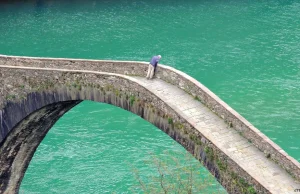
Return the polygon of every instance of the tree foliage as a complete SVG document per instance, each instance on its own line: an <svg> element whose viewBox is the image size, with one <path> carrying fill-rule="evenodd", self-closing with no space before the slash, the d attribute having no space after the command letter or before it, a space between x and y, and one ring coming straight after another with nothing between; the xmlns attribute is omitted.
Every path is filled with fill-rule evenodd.
<svg viewBox="0 0 300 194"><path fill-rule="evenodd" d="M173 152L173 154L166 152L161 156L157 156L151 153L148 160L144 161L145 165L153 169L153 173L150 175L142 175L138 169L133 168L133 173L138 184L132 189L134 193L159 194L177 194L210 193L227 193L217 182L212 175L205 173L200 173L203 172L203 167L200 162L196 161L191 154L187 153L185 157L182 157L182 153Z"/></svg>

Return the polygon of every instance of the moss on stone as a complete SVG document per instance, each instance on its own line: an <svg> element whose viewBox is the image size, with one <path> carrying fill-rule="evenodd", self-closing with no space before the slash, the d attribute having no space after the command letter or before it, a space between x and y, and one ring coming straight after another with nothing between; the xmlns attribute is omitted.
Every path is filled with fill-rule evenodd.
<svg viewBox="0 0 300 194"><path fill-rule="evenodd" d="M114 90L115 96L119 97L117 96L120 96L120 91L117 89Z"/></svg>
<svg viewBox="0 0 300 194"><path fill-rule="evenodd" d="M184 131L183 129L184 134L188 134L188 131L184 129Z"/></svg>
<svg viewBox="0 0 300 194"><path fill-rule="evenodd" d="M16 99L16 95L12 94L6 96L6 100L12 100Z"/></svg>
<svg viewBox="0 0 300 194"><path fill-rule="evenodd" d="M173 124L173 119L172 118L168 118L168 124L174 125Z"/></svg>
<svg viewBox="0 0 300 194"><path fill-rule="evenodd" d="M130 96L130 105L132 106L134 104L135 100L135 96L131 95L133 96Z"/></svg>
<svg viewBox="0 0 300 194"><path fill-rule="evenodd" d="M217 165L221 171L225 171L227 168L227 163L221 163L223 162L218 159L217 162L216 160Z"/></svg>
<svg viewBox="0 0 300 194"><path fill-rule="evenodd" d="M243 178L242 177L238 178L238 175L236 173L232 172L230 173L232 180L231 182L236 185L237 185L237 186L240 190L242 193L249 194L256 194L256 191L253 186L252 186Z"/></svg>
<svg viewBox="0 0 300 194"><path fill-rule="evenodd" d="M208 157L210 161L213 161L214 160L214 156L213 149L210 147L206 146L204 150L207 156L207 159Z"/></svg>
<svg viewBox="0 0 300 194"><path fill-rule="evenodd" d="M250 194L256 194L256 193L255 189L251 186L247 188L247 193Z"/></svg>
<svg viewBox="0 0 300 194"><path fill-rule="evenodd" d="M192 141L198 145L202 145L201 139L200 141L199 139L196 135L192 134L190 134L189 137Z"/></svg>
<svg viewBox="0 0 300 194"><path fill-rule="evenodd" d="M75 89L77 87L77 83L73 83L72 85Z"/></svg>
<svg viewBox="0 0 300 194"><path fill-rule="evenodd" d="M175 122L174 124L175 128L180 129L184 128L183 127L183 124L179 122Z"/></svg>
<svg viewBox="0 0 300 194"><path fill-rule="evenodd" d="M201 102L201 100L197 95L193 98L196 100L200 102Z"/></svg>
<svg viewBox="0 0 300 194"><path fill-rule="evenodd" d="M154 113L155 115L156 110L155 112L155 108L151 108L153 114Z"/></svg>

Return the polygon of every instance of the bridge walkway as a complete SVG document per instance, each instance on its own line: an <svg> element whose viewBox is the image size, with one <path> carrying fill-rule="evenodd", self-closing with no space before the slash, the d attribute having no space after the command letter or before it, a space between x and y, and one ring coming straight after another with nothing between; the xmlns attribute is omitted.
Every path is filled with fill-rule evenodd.
<svg viewBox="0 0 300 194"><path fill-rule="evenodd" d="M300 189L300 184L296 182L288 173L272 161L266 158L265 155L246 139L240 135L233 129L229 128L225 122L200 102L196 100L191 96L182 90L175 86L158 79L148 80L142 77L134 77L137 81L137 82L144 86L159 97L188 121L208 139L212 142L239 165L248 173L272 193L284 194L293 193L295 189Z"/></svg>

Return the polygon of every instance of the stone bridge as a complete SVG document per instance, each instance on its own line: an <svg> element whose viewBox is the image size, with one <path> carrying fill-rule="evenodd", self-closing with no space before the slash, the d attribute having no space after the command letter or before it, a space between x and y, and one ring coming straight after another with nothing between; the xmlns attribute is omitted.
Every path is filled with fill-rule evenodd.
<svg viewBox="0 0 300 194"><path fill-rule="evenodd" d="M132 112L152 123L182 145L210 171L229 193L293 193L300 189L300 164L240 115L199 82L186 74L171 67L160 65L154 80L148 80L144 78L147 70L147 63L143 62L91 60L19 57L0 55L0 181L0 193L17 193L24 174L36 149L54 123L65 113L83 100L89 100L111 104Z"/></svg>

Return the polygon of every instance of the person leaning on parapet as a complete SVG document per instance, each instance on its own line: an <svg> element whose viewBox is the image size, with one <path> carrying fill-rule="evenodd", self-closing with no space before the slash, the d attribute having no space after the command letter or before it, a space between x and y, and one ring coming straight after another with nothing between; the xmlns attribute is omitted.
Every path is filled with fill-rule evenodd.
<svg viewBox="0 0 300 194"><path fill-rule="evenodd" d="M148 72L146 78L148 79L152 79L153 76L155 72L155 70L160 59L161 59L161 55L156 55L158 56L154 56L152 57L148 68Z"/></svg>

